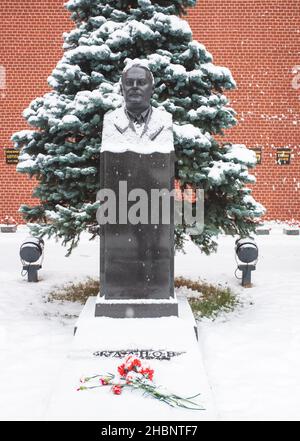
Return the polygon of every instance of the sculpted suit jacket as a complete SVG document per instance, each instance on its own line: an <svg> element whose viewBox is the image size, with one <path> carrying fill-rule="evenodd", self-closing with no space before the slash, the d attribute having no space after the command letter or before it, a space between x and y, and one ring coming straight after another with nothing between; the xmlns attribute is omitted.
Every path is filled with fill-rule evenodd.
<svg viewBox="0 0 300 441"><path fill-rule="evenodd" d="M172 115L164 109L151 107L152 112L148 121L148 124L143 132L142 136L134 131L134 126L125 112L125 107L123 106L113 111L107 112L104 117L101 152L106 151L118 152L133 151L137 153L150 153L155 152L168 153L174 149L173 134Z"/></svg>

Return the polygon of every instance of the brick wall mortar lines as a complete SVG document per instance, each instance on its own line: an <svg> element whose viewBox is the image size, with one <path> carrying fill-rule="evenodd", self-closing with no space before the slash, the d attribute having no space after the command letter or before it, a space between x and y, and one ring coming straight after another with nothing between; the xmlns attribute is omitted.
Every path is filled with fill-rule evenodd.
<svg viewBox="0 0 300 441"><path fill-rule="evenodd" d="M299 137L300 119L300 90L292 89L292 68L300 64L299 53L300 25L299 4L298 0L251 0L246 2L241 0L203 0L198 2L196 8L189 11L188 20L193 31L194 38L202 42L213 55L215 64L229 67L238 85L238 90L225 93L238 113L239 126L227 131L224 141L243 143L250 148L262 147L262 164L257 166L253 172L256 176L258 182L253 188L253 196L268 208L267 217L274 219L300 219L300 141ZM294 156L289 166L276 165L276 148L290 147Z"/></svg>

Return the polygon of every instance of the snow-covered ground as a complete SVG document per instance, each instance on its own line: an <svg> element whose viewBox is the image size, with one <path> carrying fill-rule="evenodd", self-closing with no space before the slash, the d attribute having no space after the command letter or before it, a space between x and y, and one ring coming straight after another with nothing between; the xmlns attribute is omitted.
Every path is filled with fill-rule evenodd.
<svg viewBox="0 0 300 441"><path fill-rule="evenodd" d="M204 320L199 324L200 344L209 381L212 389L219 418L226 420L300 420L300 237L282 235L283 226L274 224L270 236L257 236L260 253L257 269L253 274L254 288L245 290L234 276L236 265L234 257L234 237L220 237L219 253L206 257L191 242L186 245L186 254L177 254L176 259L176 274L195 279L201 278L214 283L228 284L244 299L244 307L232 313L224 315L215 321ZM88 276L97 277L99 270L99 243L95 241L90 242L87 236L83 236L79 246L69 258L65 258L66 250L53 240L46 241L43 269L40 273L40 283L30 284L20 276L21 266L18 255L20 245L28 233L25 227L19 228L16 234L0 233L0 379L0 420L29 420L42 418L58 379L59 371L73 339L73 328L76 318L82 309L82 305L67 303L63 304L46 302L47 292L64 283L82 280Z"/></svg>

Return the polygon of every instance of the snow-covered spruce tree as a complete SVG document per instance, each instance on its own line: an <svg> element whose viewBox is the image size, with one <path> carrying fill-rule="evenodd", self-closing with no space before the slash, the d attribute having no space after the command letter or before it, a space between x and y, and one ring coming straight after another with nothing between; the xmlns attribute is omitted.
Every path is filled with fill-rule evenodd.
<svg viewBox="0 0 300 441"><path fill-rule="evenodd" d="M12 139L17 147L22 149L18 171L35 177L39 183L33 195L40 199L40 205L31 207L22 205L21 210L26 221L31 223L34 235L62 237L70 252L78 242L80 233L90 225L97 225L96 214L99 204L95 199L99 186L99 153L101 146L102 125L104 113L121 105L123 101L118 82L122 71L128 61L137 58L146 60L155 78L155 91L151 102L154 107L162 106L173 115L174 127L174 138L177 160L176 174L183 187L188 184L205 190L205 229L201 234L191 237L207 254L217 247L214 238L220 232L246 234L253 229L255 217L262 215L262 207L252 198L250 190L244 186L255 181L248 173L248 168L255 165L254 154L241 145L221 145L213 137L236 124L235 113L222 91L236 86L228 68L214 66L212 58L203 45L192 39L192 32L187 22L181 18L187 7L195 6L196 0L69 0L65 5L76 25L75 29L64 35L64 55L48 80L53 91L33 101L23 115L34 130L26 130L14 134ZM179 248L185 236L185 226L176 230L176 241Z"/></svg>

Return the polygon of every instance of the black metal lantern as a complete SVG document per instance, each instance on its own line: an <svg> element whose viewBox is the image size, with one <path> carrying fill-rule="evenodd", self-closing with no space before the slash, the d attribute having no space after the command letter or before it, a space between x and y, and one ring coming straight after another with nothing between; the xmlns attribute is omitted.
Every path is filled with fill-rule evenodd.
<svg viewBox="0 0 300 441"><path fill-rule="evenodd" d="M249 237L247 238L241 238L236 240L235 245L235 250L236 256L238 260L238 268L242 273L242 287L252 287L251 280L251 272L255 270L258 259L258 248L253 237Z"/></svg>
<svg viewBox="0 0 300 441"><path fill-rule="evenodd" d="M28 274L28 282L38 282L38 270L42 268L42 263L44 255L44 243L43 239L33 238L35 237L30 237L24 241L20 248L20 256L23 267L22 275Z"/></svg>

